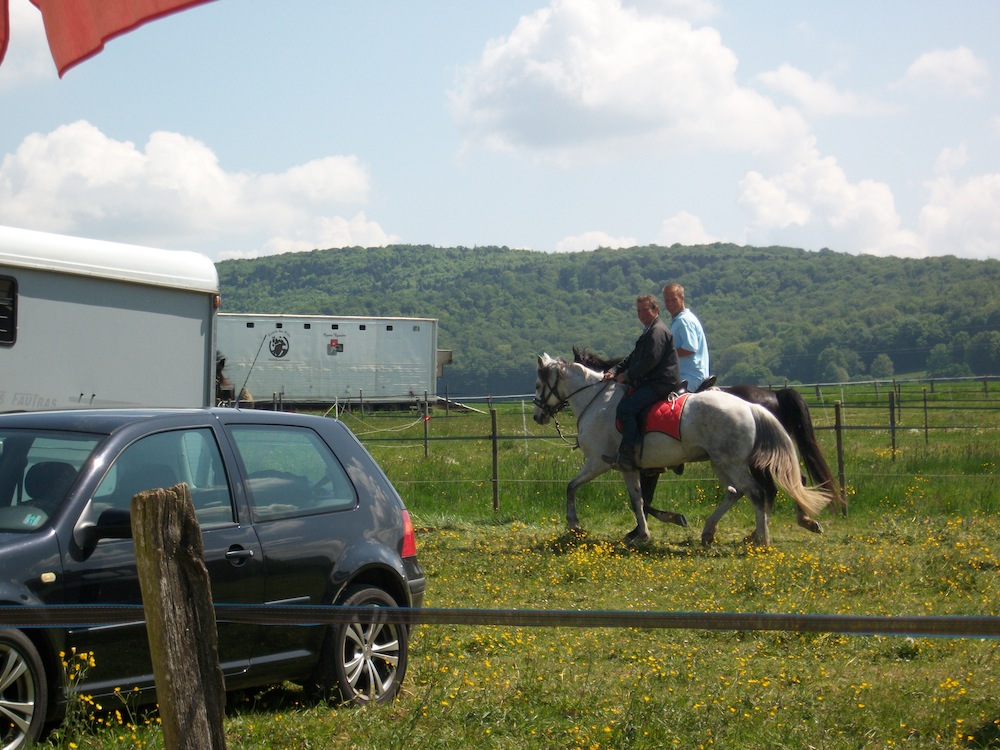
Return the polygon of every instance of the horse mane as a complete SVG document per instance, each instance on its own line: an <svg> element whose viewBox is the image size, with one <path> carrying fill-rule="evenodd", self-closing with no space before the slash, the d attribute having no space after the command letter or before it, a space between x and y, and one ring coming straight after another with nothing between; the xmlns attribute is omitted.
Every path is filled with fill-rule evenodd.
<svg viewBox="0 0 1000 750"><path fill-rule="evenodd" d="M586 367L601 372L605 372L622 360L623 356L610 359L605 359L585 348L574 346L572 347L574 356L574 362L582 364Z"/></svg>

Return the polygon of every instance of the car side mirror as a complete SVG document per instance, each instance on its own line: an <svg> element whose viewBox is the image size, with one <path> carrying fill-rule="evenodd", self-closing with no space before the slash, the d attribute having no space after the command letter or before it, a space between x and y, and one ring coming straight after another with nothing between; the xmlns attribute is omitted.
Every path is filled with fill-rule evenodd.
<svg viewBox="0 0 1000 750"><path fill-rule="evenodd" d="M127 539L132 537L130 510L106 509L100 514L95 528L97 535L97 539Z"/></svg>
<svg viewBox="0 0 1000 750"><path fill-rule="evenodd" d="M78 525L75 530L75 535L78 546L84 550L90 550L102 539L127 539L132 537L130 513L128 510L116 509L107 509L102 511L96 523L90 522L85 522Z"/></svg>

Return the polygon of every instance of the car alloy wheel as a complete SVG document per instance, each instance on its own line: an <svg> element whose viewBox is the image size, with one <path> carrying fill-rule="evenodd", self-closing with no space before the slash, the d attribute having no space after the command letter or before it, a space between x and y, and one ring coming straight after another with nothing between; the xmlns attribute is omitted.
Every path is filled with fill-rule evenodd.
<svg viewBox="0 0 1000 750"><path fill-rule="evenodd" d="M408 632L405 625L382 622L376 617L360 617L354 621L332 627L324 651L323 665L326 672L322 681L324 687L333 692L343 701L358 704L389 702L397 694L406 670L408 653ZM350 587L340 603L344 607L395 607L399 605L383 590L373 587Z"/></svg>
<svg viewBox="0 0 1000 750"><path fill-rule="evenodd" d="M0 750L18 750L40 739L46 715L48 692L47 680L41 659L36 648L24 634L16 630L0 630Z"/></svg>

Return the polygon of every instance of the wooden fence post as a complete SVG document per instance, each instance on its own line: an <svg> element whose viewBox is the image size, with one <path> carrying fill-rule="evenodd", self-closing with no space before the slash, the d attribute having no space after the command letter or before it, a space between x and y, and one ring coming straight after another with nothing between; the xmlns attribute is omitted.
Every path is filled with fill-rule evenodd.
<svg viewBox="0 0 1000 750"><path fill-rule="evenodd" d="M491 418L491 436L493 467L493 507L495 512L499 510L499 465L498 442L498 429L497 410L491 406L490 410Z"/></svg>
<svg viewBox="0 0 1000 750"><path fill-rule="evenodd" d="M426 459L429 455L429 428L430 412L428 392L426 390L424 394L423 413L423 423L424 445L424 456Z"/></svg>
<svg viewBox="0 0 1000 750"><path fill-rule="evenodd" d="M838 469L838 477L840 485L842 498L845 502L843 513L846 516L847 511L846 498L846 484L843 439L842 406L840 400L834 402L836 446Z"/></svg>
<svg viewBox="0 0 1000 750"><path fill-rule="evenodd" d="M171 488L145 491L133 497L131 504L131 524L165 749L170 750L225 750L223 724L225 709L225 684L219 661L216 622L207 569L205 565L202 538L187 485L179 484Z"/></svg>
<svg viewBox="0 0 1000 750"><path fill-rule="evenodd" d="M896 395L894 391L889 391L889 414L891 438L892 459L894 462L896 455L896 402L895 397Z"/></svg>
<svg viewBox="0 0 1000 750"><path fill-rule="evenodd" d="M927 388L925 387L923 391L924 426L925 440L925 445L929 444L929 421L928 398Z"/></svg>

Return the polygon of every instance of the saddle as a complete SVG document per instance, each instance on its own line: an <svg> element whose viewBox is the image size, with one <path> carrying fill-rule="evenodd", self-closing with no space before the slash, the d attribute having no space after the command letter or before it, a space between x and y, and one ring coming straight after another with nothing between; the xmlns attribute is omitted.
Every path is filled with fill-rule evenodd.
<svg viewBox="0 0 1000 750"><path fill-rule="evenodd" d="M679 395L675 395L654 404L639 414L640 433L644 435L650 432L658 432L663 433L675 439L680 440L680 422L685 402L690 394L686 392ZM619 431L621 430L621 422L616 419L616 425Z"/></svg>
<svg viewBox="0 0 1000 750"><path fill-rule="evenodd" d="M678 440L681 440L680 429L680 421L683 409L689 394L684 394L658 402L652 406L640 416L640 425L642 434L653 432L660 432Z"/></svg>
<svg viewBox="0 0 1000 750"><path fill-rule="evenodd" d="M680 440L680 421L685 402L689 393L687 389L687 380L681 382L678 390L666 399L654 404L639 414L639 421L640 433L644 435L650 432L658 432L663 433L675 439ZM717 379L716 375L712 374L704 380L696 392L700 393L714 387ZM621 421L616 419L616 428L621 432Z"/></svg>

